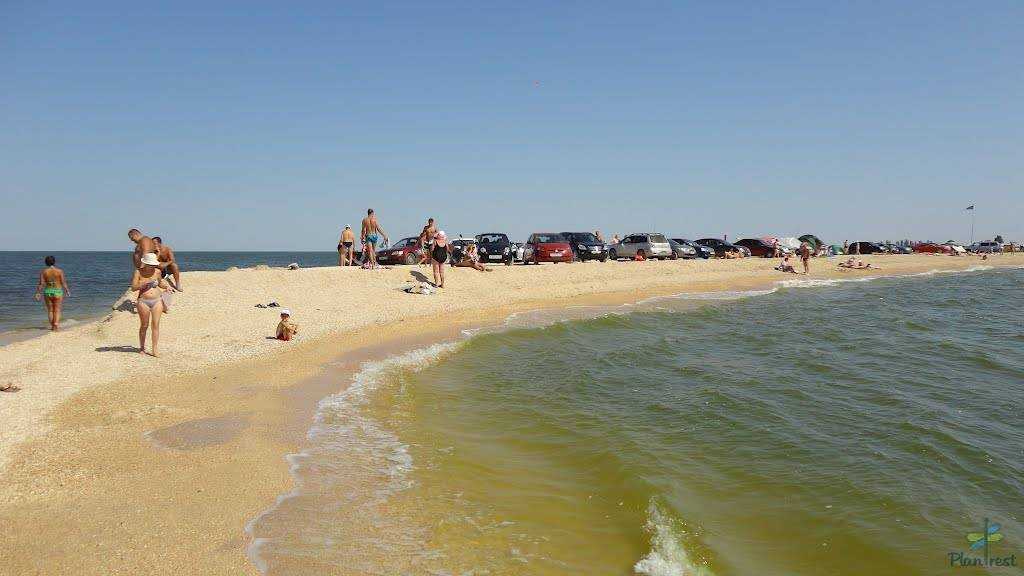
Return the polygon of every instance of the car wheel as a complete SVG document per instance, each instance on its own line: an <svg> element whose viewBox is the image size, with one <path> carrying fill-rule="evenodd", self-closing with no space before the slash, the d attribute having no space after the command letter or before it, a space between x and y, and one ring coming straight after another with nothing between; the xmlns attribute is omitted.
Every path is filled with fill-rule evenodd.
<svg viewBox="0 0 1024 576"><path fill-rule="evenodd" d="M679 258L678 254L674 251L673 251L670 257L671 260L676 260Z"/></svg>
<svg viewBox="0 0 1024 576"><path fill-rule="evenodd" d="M616 260L619 258L615 249L610 249L608 257L612 260Z"/></svg>
<svg viewBox="0 0 1024 576"><path fill-rule="evenodd" d="M603 256L599 258L599 261L602 262L602 263L607 261L608 257L609 256Z"/></svg>
<svg viewBox="0 0 1024 576"><path fill-rule="evenodd" d="M409 252L404 258L404 263L407 265L415 265L419 260L415 252Z"/></svg>

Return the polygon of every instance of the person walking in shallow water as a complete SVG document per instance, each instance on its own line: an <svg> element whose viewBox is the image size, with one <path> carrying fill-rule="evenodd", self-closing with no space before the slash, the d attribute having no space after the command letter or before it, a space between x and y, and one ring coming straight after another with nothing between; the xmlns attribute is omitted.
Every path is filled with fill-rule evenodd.
<svg viewBox="0 0 1024 576"><path fill-rule="evenodd" d="M51 331L58 331L61 318L63 300L65 296L71 296L63 270L55 266L55 257L51 255L45 258L46 268L40 272L35 297L36 301L43 299L47 312Z"/></svg>

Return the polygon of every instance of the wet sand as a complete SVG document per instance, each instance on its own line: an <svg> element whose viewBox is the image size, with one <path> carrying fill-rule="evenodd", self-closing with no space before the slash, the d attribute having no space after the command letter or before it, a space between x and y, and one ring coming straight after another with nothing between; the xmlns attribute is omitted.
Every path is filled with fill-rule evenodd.
<svg viewBox="0 0 1024 576"><path fill-rule="evenodd" d="M290 488L291 481L284 455L298 450L318 399L339 389L361 362L458 336L463 328L498 324L511 313L548 307L633 302L652 296L691 291L748 290L782 280L907 274L979 266L1024 265L1023 254L988 259L923 256L863 257L883 270L841 272L816 260L809 278L771 271L774 260L618 263L502 268L489 275L466 269L449 270L449 286L440 296L412 296L398 291L420 267L371 272L353 269L265 270L189 274L189 287L165 321L163 359L144 358L131 351L138 321L128 312L117 312L106 320L0 349L0 379L22 386L23 392L0 396L0 421L4 421L0 479L0 573L23 574L257 574L245 555L245 524ZM267 341L277 311L252 308L272 298L291 308L302 329L298 342Z"/></svg>

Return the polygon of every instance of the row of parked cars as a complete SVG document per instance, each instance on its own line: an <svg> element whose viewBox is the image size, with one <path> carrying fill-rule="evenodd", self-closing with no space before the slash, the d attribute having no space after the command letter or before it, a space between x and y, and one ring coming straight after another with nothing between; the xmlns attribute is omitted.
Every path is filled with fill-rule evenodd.
<svg viewBox="0 0 1024 576"><path fill-rule="evenodd" d="M458 260L470 244L475 244L480 261L487 263L502 263L508 265L518 262L526 264L553 263L594 260L599 261L642 258L659 260L722 257L774 257L777 251L784 255L793 253L799 242L807 242L815 252L821 251L828 254L844 254L843 247L836 245L826 246L816 237L808 235L787 242L769 238L744 238L733 243L717 238L705 238L694 240L682 238L669 238L660 233L637 233L626 235L618 242L607 244L590 232L533 233L525 242L512 242L505 233L484 233L471 238L461 237L452 241L454 260ZM938 244L928 242L907 246L884 242L857 241L846 246L845 254L887 254L981 252L1000 252L1004 249L1000 242L979 242L966 249L953 243ZM419 260L417 237L407 237L378 252L379 261L390 264L416 264Z"/></svg>
<svg viewBox="0 0 1024 576"><path fill-rule="evenodd" d="M773 248L761 240L745 239L734 244L715 238L692 240L681 238L669 238L659 233L638 233L627 235L618 242L607 244L590 232L533 233L524 243L512 242L504 233L484 233L471 238L462 237L452 240L453 260L457 260L470 244L475 244L478 256L482 262L512 264L519 261L525 264L553 263L594 260L599 261L642 258L656 260L724 257L733 252L740 256L772 256ZM416 264L419 260L417 237L407 237L386 248L378 250L378 261L389 264Z"/></svg>

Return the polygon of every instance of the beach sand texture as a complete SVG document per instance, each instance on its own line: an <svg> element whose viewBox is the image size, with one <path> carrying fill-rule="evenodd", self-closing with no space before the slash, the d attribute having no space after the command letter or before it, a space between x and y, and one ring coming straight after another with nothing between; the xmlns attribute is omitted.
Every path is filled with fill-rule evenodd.
<svg viewBox="0 0 1024 576"><path fill-rule="evenodd" d="M1004 254L989 258L918 255L862 257L882 270L838 271L835 260L814 259L810 276L778 273L775 259L600 263L503 267L487 274L470 269L446 269L448 287L433 295L409 295L400 289L431 275L427 267L406 267L369 271L354 268L260 269L185 273L186 292L176 295L173 311L163 318L159 359L136 353L138 321L132 312L114 312L104 320L0 348L0 381L21 386L22 392L0 395L0 526L0 573L5 574L199 574L258 573L245 557L245 524L287 490L291 480L283 456L299 447L317 399L338 390L336 384L368 358L456 336L460 328L497 323L516 311L581 304L615 304L682 292L755 289L779 281L900 275L983 266L1023 266L1023 254ZM286 343L271 339L280 309L254 307L272 301L290 309L301 330L298 340ZM326 370L332 371L332 379L309 378Z"/></svg>

